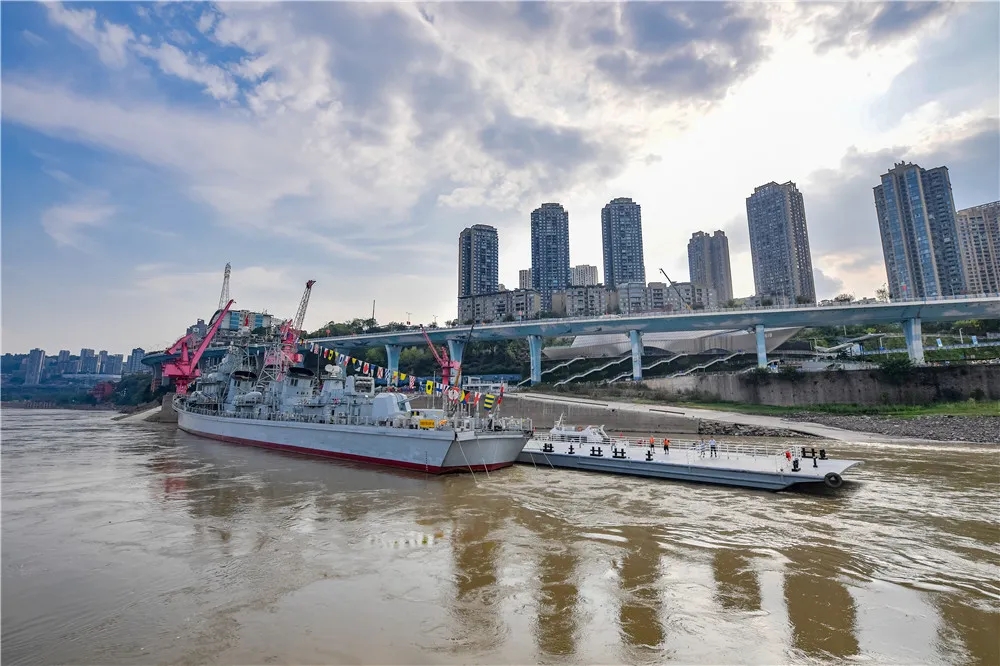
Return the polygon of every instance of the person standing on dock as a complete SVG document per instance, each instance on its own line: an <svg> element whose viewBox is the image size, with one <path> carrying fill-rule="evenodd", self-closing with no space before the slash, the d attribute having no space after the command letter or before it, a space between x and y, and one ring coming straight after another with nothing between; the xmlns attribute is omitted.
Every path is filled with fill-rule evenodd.
<svg viewBox="0 0 1000 666"><path fill-rule="evenodd" d="M709 442L710 453L710 457L717 457L717 443L713 436Z"/></svg>
<svg viewBox="0 0 1000 666"><path fill-rule="evenodd" d="M668 438L664 438L663 441L663 447L664 453L669 454L669 447L670 441Z"/></svg>

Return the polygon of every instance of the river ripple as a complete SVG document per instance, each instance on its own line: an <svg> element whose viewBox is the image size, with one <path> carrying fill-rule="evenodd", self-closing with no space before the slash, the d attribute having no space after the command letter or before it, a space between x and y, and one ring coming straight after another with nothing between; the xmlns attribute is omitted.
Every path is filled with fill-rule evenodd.
<svg viewBox="0 0 1000 666"><path fill-rule="evenodd" d="M843 663L1000 664L1000 462L996 448L835 444L833 455L867 460L838 491L768 493L517 466L494 473L437 478L293 456L207 441L158 424L116 424L104 413L5 410L2 416L2 636L4 661L11 664L116 663L498 663Z"/></svg>

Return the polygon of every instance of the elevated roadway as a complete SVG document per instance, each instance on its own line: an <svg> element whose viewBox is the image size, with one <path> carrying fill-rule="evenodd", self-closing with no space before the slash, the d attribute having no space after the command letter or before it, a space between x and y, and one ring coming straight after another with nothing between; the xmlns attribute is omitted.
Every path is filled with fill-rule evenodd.
<svg viewBox="0 0 1000 666"><path fill-rule="evenodd" d="M870 304L816 305L711 310L671 313L647 313L628 316L610 315L595 317L544 319L427 329L428 338L435 343L448 345L451 358L460 361L466 342L527 338L529 343L532 384L540 383L542 342L544 338L599 334L628 334L632 349L633 380L642 379L642 337L643 333L709 330L750 330L755 332L758 366L767 366L766 349L767 328L813 327L902 323L910 358L916 363L924 363L921 321L956 321L968 319L1000 319L1000 295L989 295L942 299L912 300ZM423 335L418 329L394 332L315 338L310 341L343 351L385 345L390 372L398 369L399 354L403 347L426 345Z"/></svg>

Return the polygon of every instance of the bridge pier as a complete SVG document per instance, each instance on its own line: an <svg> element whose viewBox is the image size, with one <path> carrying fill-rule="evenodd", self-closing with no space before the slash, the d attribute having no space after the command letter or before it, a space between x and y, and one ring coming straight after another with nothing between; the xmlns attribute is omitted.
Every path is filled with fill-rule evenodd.
<svg viewBox="0 0 1000 666"><path fill-rule="evenodd" d="M396 385L397 381L393 379L393 373L397 373L397 379L398 377L399 361L402 348L402 345L394 344L386 344L385 346L387 359L387 366L389 371L389 375L387 378L387 385Z"/></svg>
<svg viewBox="0 0 1000 666"><path fill-rule="evenodd" d="M910 360L915 364L925 364L924 351L922 341L922 333L921 320L918 316L913 318L902 321L907 350Z"/></svg>
<svg viewBox="0 0 1000 666"><path fill-rule="evenodd" d="M535 385L541 383L541 365L542 337L539 335L528 335L530 366L530 384Z"/></svg>
<svg viewBox="0 0 1000 666"><path fill-rule="evenodd" d="M631 348L632 365L633 377L633 381L637 382L642 380L642 333L636 330L629 330L629 337Z"/></svg>
<svg viewBox="0 0 1000 666"><path fill-rule="evenodd" d="M762 368L767 367L766 340L765 337L765 328L763 324L757 324L755 327L756 343L757 361L758 367Z"/></svg>
<svg viewBox="0 0 1000 666"><path fill-rule="evenodd" d="M461 364L465 346L465 342L461 340L455 340L449 339L447 342L449 356L451 361Z"/></svg>

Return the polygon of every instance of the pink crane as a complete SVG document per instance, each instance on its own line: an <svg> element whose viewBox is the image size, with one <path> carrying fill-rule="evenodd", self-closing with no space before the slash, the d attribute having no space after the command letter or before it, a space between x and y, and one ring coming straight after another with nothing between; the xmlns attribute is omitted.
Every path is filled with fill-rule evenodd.
<svg viewBox="0 0 1000 666"><path fill-rule="evenodd" d="M448 385L453 373L457 380L460 376L460 362L450 360L446 347L442 347L442 351L440 355L430 339L422 324L420 329L430 349L433 356L440 367L442 376L442 384Z"/></svg>
<svg viewBox="0 0 1000 666"><path fill-rule="evenodd" d="M181 338L166 350L167 354L180 354L179 358L164 363L162 367L163 378L172 378L178 394L183 395L187 393L188 386L201 375L198 366L200 359L212 340L234 301L230 299L223 308L215 315L205 336L192 356L189 352L189 345L193 340L193 333L189 333Z"/></svg>

